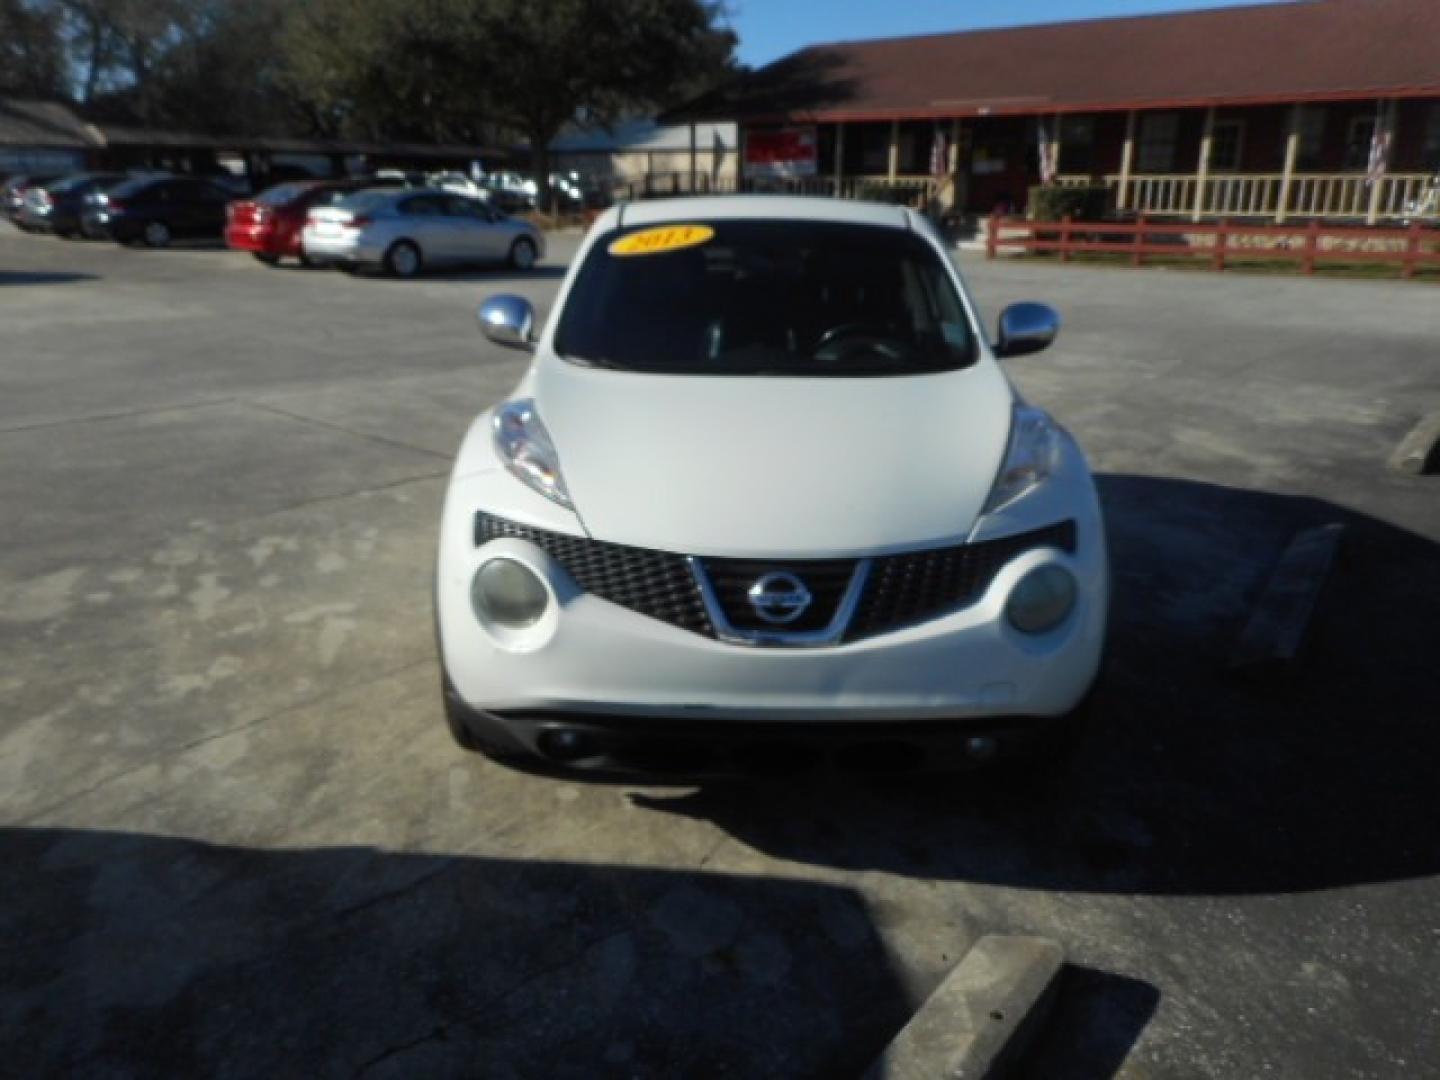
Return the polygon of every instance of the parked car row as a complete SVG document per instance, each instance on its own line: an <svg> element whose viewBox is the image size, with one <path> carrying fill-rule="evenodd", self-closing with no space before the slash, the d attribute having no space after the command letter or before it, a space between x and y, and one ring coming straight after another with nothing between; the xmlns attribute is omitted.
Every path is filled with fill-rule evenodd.
<svg viewBox="0 0 1440 1080"><path fill-rule="evenodd" d="M427 268L470 263L503 263L529 271L545 253L544 235L532 224L508 216L489 192L457 173L432 177L389 171L366 177L281 183L243 200L206 179L190 176L96 172L10 178L0 190L0 208L21 229L165 248L176 238L223 238L229 248L248 252L269 267L293 258L307 265L333 265L347 270L380 269L399 277L412 277Z"/></svg>

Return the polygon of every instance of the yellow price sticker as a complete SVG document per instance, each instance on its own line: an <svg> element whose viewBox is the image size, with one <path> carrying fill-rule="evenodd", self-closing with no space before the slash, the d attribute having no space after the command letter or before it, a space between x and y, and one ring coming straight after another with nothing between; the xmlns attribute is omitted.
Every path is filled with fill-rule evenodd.
<svg viewBox="0 0 1440 1080"><path fill-rule="evenodd" d="M613 241L608 248L609 254L617 256L635 256L659 254L701 245L711 240L715 235L713 229L703 225L687 224L656 227L639 231Z"/></svg>

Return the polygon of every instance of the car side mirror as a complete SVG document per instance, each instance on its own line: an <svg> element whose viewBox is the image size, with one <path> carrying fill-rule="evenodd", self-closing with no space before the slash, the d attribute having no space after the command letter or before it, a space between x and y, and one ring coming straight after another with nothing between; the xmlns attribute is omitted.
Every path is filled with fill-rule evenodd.
<svg viewBox="0 0 1440 1080"><path fill-rule="evenodd" d="M1047 305L1031 302L1021 302L1009 306L1002 311L999 321L999 331L994 350L998 357L1014 357L1042 351L1051 345L1059 332L1061 321L1057 312Z"/></svg>
<svg viewBox="0 0 1440 1080"><path fill-rule="evenodd" d="M525 298L507 294L489 298L480 305L477 312L477 320L484 335L491 341L502 346L533 352L536 344L534 337L535 314L532 305Z"/></svg>

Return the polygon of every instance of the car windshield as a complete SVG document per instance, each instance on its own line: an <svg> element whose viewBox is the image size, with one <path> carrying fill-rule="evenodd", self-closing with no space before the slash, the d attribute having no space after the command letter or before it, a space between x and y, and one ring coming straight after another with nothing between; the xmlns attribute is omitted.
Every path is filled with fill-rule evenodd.
<svg viewBox="0 0 1440 1080"><path fill-rule="evenodd" d="M876 376L926 373L960 368L973 361L973 340L966 312L945 263L932 247L914 233L891 227L816 222L741 220L679 223L610 232L593 245L568 297L554 343L561 356L573 362L623 370L665 374L817 376Z"/></svg>
<svg viewBox="0 0 1440 1080"><path fill-rule="evenodd" d="M304 183L284 183L269 188L262 192L255 198L255 202L260 205L271 207L285 206L301 197L312 185Z"/></svg>

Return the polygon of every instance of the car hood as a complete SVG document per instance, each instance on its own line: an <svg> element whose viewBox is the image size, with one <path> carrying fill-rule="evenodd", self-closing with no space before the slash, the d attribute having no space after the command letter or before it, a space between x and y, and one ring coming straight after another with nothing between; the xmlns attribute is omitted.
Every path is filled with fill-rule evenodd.
<svg viewBox="0 0 1440 1080"><path fill-rule="evenodd" d="M867 378L785 378L662 376L588 369L547 356L535 373L534 394L541 417L552 436L577 513L591 535L605 541L690 554L795 558L852 555L966 538L980 513L1006 451L1014 393L997 367L984 361L964 370L935 375Z"/></svg>

